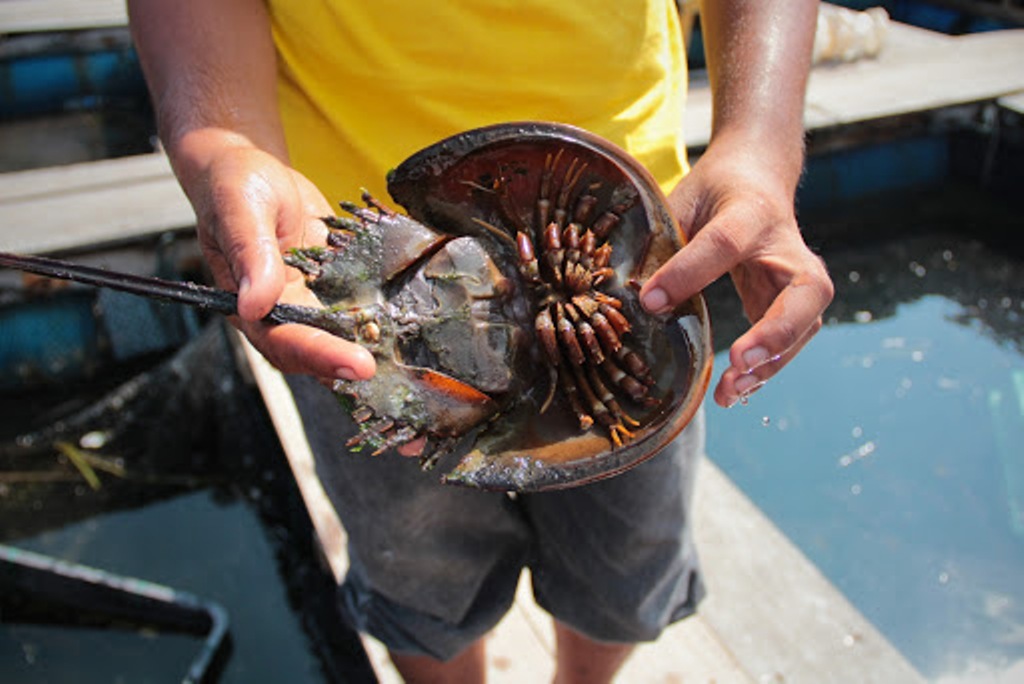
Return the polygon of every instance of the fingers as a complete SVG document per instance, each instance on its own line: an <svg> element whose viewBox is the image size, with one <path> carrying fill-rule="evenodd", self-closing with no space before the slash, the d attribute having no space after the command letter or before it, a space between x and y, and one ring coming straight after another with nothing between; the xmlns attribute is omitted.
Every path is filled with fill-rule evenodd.
<svg viewBox="0 0 1024 684"><path fill-rule="evenodd" d="M730 346L730 367L724 372L714 393L715 401L723 406L731 406L752 394L787 364L821 327L822 314L833 297L832 283L821 260L813 254L800 238L795 222L766 222L753 215L745 215L742 210L724 210L696 233L690 243L680 250L645 283L640 294L643 306L654 313L663 313L701 290L726 272L730 272L753 327Z"/></svg>
<svg viewBox="0 0 1024 684"><path fill-rule="evenodd" d="M301 274L285 265L281 252L299 245L324 244L326 229L318 218L330 213L330 206L311 183L273 157L257 149L228 147L216 156L190 186L189 194L199 219L199 240L218 286L238 292L238 315L232 321L270 362L283 372L308 374L322 378L367 379L376 371L373 356L364 348L317 329L298 325L267 325L261 321L279 301L312 306L322 306L304 284Z"/></svg>
<svg viewBox="0 0 1024 684"><path fill-rule="evenodd" d="M729 352L730 366L723 374L714 394L716 402L727 407L747 398L787 365L821 328L823 312L832 299L832 284L819 260L819 267L799 274L787 285L771 303L767 310L746 333L734 342Z"/></svg>
<svg viewBox="0 0 1024 684"><path fill-rule="evenodd" d="M277 368L283 372L307 374L322 378L353 380L370 379L376 370L375 361L371 353L361 346L317 329L295 324L273 325L240 321L236 319L236 323L256 348Z"/></svg>

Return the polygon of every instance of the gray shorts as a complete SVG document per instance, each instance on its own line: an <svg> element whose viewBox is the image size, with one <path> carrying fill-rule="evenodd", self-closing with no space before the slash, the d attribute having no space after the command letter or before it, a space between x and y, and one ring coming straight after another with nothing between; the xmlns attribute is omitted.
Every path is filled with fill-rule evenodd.
<svg viewBox="0 0 1024 684"><path fill-rule="evenodd" d="M656 639L664 627L693 613L703 593L696 554L688 527L695 469L703 448L703 411L668 449L651 460L619 476L575 489L515 496L440 485L437 472L422 472L415 461L390 453L376 457L349 453L344 445L352 425L331 393L309 378L288 378L314 453L319 476L349 535L350 570L339 592L341 612L354 628L372 635L394 651L448 659L493 628L511 606L522 568L530 567L535 601L560 621L599 641L631 643Z"/></svg>

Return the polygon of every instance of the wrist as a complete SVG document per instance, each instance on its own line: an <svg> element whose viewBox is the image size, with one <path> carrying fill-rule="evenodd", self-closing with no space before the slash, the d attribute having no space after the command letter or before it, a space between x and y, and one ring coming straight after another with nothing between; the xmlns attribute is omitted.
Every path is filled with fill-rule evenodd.
<svg viewBox="0 0 1024 684"><path fill-rule="evenodd" d="M228 129L215 127L195 128L172 139L165 140L165 148L175 173L186 192L191 198L195 184L208 182L210 170L220 158L227 154L259 150L246 135Z"/></svg>
<svg viewBox="0 0 1024 684"><path fill-rule="evenodd" d="M705 153L713 158L727 159L730 166L761 177L781 186L782 191L792 198L795 194L803 170L805 149L802 131L785 133L776 129L767 131L761 126L741 126L737 125L718 130L712 137Z"/></svg>

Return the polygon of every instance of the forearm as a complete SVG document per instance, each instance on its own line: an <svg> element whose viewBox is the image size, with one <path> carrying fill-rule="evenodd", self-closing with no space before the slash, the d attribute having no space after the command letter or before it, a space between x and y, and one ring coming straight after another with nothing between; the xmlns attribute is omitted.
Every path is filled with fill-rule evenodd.
<svg viewBox="0 0 1024 684"><path fill-rule="evenodd" d="M161 137L183 182L206 163L213 148L228 144L251 145L284 160L287 154L276 104L276 61L266 8L262 0L128 0L132 30L157 115Z"/></svg>
<svg viewBox="0 0 1024 684"><path fill-rule="evenodd" d="M722 139L759 148L763 154L773 156L772 161L795 189L803 159L803 119L804 95L811 58L818 0L704 0L702 4L702 21L713 100L712 142Z"/></svg>

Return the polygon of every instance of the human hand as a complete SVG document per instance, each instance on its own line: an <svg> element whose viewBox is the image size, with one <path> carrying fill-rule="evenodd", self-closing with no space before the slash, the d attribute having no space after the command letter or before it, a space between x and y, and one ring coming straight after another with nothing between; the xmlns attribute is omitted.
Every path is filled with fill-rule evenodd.
<svg viewBox="0 0 1024 684"><path fill-rule="evenodd" d="M783 368L821 328L823 312L833 297L833 286L822 261L804 244L795 217L793 203L796 179L781 170L785 163L772 160L758 144L726 141L711 145L684 180L668 196L669 205L690 241L645 283L640 293L643 304L654 313L662 312L693 295L725 273L730 273L752 327L730 345L729 366L723 373L714 393L715 402L727 407L748 396Z"/></svg>
<svg viewBox="0 0 1024 684"><path fill-rule="evenodd" d="M218 286L238 293L238 315L231 320L272 364L283 372L308 374L325 379L366 379L375 372L375 360L366 349L321 330L296 324L270 325L261 320L278 301L321 307L304 283L301 274L283 264L282 252L295 246L325 243L326 228L319 218L333 213L326 200L310 181L272 155L223 133L205 132L184 143L176 169L197 214L200 245ZM187 164L179 160L187 154Z"/></svg>

